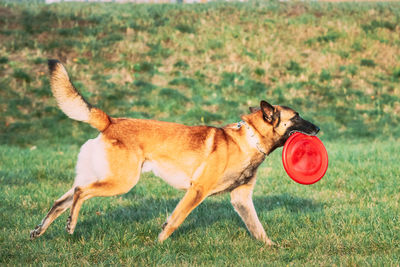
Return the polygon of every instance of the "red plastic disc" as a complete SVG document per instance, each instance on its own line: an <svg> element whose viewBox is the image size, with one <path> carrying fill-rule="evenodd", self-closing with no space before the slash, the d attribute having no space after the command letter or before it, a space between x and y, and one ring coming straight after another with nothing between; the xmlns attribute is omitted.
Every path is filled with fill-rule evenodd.
<svg viewBox="0 0 400 267"><path fill-rule="evenodd" d="M315 136L310 136L297 132L288 138L284 145L282 156L283 165L285 170L291 179L301 184L306 184L306 185L315 183L321 179L326 173L328 166L328 154L323 144L319 138Z"/></svg>

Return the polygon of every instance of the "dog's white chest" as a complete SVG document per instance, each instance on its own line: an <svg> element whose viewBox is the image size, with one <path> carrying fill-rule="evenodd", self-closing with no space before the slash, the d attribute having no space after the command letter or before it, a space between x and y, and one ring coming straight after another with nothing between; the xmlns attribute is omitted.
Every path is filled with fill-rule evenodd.
<svg viewBox="0 0 400 267"><path fill-rule="evenodd" d="M157 176L161 178L169 184L174 187L178 189L188 189L190 186L190 178L184 172L177 170L176 166L173 166L167 163L163 163L161 164L157 162L153 161L145 161L142 166L142 173L151 171Z"/></svg>

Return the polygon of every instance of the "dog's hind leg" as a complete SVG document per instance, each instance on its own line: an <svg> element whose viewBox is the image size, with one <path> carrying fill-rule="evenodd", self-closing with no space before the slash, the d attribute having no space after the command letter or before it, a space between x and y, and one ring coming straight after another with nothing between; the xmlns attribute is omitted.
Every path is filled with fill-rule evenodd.
<svg viewBox="0 0 400 267"><path fill-rule="evenodd" d="M129 175L123 175L117 172L114 176L110 176L103 180L94 182L84 186L77 186L74 191L72 204L71 211L70 215L68 219L66 229L68 233L73 234L77 221L79 212L82 205L84 201L89 199L93 197L104 196L113 196L126 193L133 187L136 185L140 177L140 169L142 164L141 160L136 169L137 170L130 168Z"/></svg>
<svg viewBox="0 0 400 267"><path fill-rule="evenodd" d="M240 216L245 224L250 233L257 239L265 243L270 246L275 245L267 236L263 227L258 218L253 202L252 197L252 193L255 182L255 176L249 183L240 186L231 191L231 202L235 210Z"/></svg>
<svg viewBox="0 0 400 267"><path fill-rule="evenodd" d="M61 215L64 211L70 207L71 207L73 200L74 188L70 189L70 190L57 200L56 200L54 204L48 213L39 225L37 225L35 229L30 232L30 238L33 239L42 235L54 220Z"/></svg>

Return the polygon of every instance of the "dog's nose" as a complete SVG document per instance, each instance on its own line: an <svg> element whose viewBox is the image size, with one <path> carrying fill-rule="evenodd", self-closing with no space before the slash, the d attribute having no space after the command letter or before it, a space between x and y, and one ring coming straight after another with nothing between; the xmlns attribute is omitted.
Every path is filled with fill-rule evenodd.
<svg viewBox="0 0 400 267"><path fill-rule="evenodd" d="M320 129L317 125L316 128L316 135L320 130Z"/></svg>

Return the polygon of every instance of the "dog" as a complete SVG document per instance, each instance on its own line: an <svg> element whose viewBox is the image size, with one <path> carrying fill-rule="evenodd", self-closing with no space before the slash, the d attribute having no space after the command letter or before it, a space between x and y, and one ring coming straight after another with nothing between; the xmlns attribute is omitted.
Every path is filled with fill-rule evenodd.
<svg viewBox="0 0 400 267"><path fill-rule="evenodd" d="M50 82L52 92L61 110L72 119L85 122L97 129L100 133L95 139L88 140L80 149L76 166L76 176L72 188L56 201L41 223L29 233L31 240L42 235L53 221L70 207L66 229L68 233L73 234L81 207L84 201L96 196L112 196L126 193L138 183L141 172L151 171L174 187L186 191L184 196L164 224L158 238L159 242L163 242L178 228L193 209L209 196L229 191L231 197L231 204L242 219L251 235L268 245L274 244L268 237L258 218L252 199L252 194L256 181L257 169L267 156L277 148L283 145L293 132L300 132L310 135L316 135L320 129L310 122L302 119L296 111L285 106L273 105L261 100L259 108L250 108L250 114L240 116L243 121L220 128L207 126L188 126L176 123L142 119L114 118L88 103L74 87L64 66L57 60L49 60Z"/></svg>

